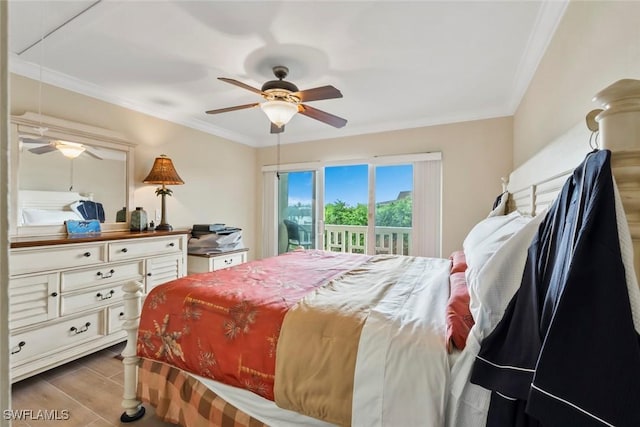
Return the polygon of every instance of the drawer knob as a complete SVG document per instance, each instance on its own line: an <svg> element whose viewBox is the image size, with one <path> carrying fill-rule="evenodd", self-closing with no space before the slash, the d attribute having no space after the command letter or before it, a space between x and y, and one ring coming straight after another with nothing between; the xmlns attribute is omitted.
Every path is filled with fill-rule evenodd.
<svg viewBox="0 0 640 427"><path fill-rule="evenodd" d="M90 322L86 322L85 325L84 325L80 328L79 329L74 326L73 325L70 329L70 331L77 335L78 334L86 332L91 324Z"/></svg>
<svg viewBox="0 0 640 427"><path fill-rule="evenodd" d="M120 312L119 314L119 318L121 319L124 318L125 313L124 312Z"/></svg>
<svg viewBox="0 0 640 427"><path fill-rule="evenodd" d="M175 243L171 242L173 243L169 243L170 248L171 247L174 247L175 245Z"/></svg>
<svg viewBox="0 0 640 427"><path fill-rule="evenodd" d="M115 291L116 290L110 290L108 294L104 295L101 293L97 293L96 296L98 298L101 300L104 300L109 299L114 295Z"/></svg>
<svg viewBox="0 0 640 427"><path fill-rule="evenodd" d="M16 349L11 351L11 355L19 353L26 344L26 342L24 341L20 341L18 344Z"/></svg>
<svg viewBox="0 0 640 427"><path fill-rule="evenodd" d="M106 279L112 277L116 270L112 269L107 273L97 272L97 276L98 276L102 279Z"/></svg>
<svg viewBox="0 0 640 427"><path fill-rule="evenodd" d="M58 293L57 292L53 292L49 295L51 295L51 297L57 297L58 295Z"/></svg>
<svg viewBox="0 0 640 427"><path fill-rule="evenodd" d="M148 277L151 277L152 275L151 271L150 273L149 271L147 274Z"/></svg>
<svg viewBox="0 0 640 427"><path fill-rule="evenodd" d="M126 253L128 252L128 249L127 248L123 248L122 247L121 252Z"/></svg>
<svg viewBox="0 0 640 427"><path fill-rule="evenodd" d="M85 257L90 257L91 255L91 253L90 252L86 252L82 255Z"/></svg>

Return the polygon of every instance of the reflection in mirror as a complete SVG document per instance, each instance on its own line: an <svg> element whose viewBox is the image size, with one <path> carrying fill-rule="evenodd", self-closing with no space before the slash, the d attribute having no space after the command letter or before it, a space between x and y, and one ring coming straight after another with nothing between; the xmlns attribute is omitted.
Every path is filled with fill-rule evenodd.
<svg viewBox="0 0 640 427"><path fill-rule="evenodd" d="M74 158L69 158L51 142L37 139L20 137L19 175L18 176L19 190L62 191L77 192L95 202L101 203L104 209L104 222L116 222L116 213L127 205L126 194L126 153L108 148L88 146Z"/></svg>
<svg viewBox="0 0 640 427"><path fill-rule="evenodd" d="M81 217L68 219L86 219L92 215L103 222L102 231L128 230L128 215L122 215L133 207L132 177L133 165L133 145L117 132L65 120L29 113L19 116L12 116L12 179L13 185L11 200L13 219L11 223L12 235L33 235L65 233L64 218L74 212ZM41 223L28 221L24 217L25 208L34 211ZM81 204L75 203L81 200L90 200Z"/></svg>

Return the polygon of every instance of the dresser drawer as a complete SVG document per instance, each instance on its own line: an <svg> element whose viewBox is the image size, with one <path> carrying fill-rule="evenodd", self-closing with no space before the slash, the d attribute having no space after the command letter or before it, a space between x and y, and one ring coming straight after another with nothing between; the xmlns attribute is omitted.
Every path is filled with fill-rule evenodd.
<svg viewBox="0 0 640 427"><path fill-rule="evenodd" d="M217 270L241 264L245 261L245 257L246 257L245 253L237 253L235 254L219 256L212 258L213 266L212 264L213 270Z"/></svg>
<svg viewBox="0 0 640 427"><path fill-rule="evenodd" d="M182 251L181 243L182 239L178 236L172 236L163 238L152 238L140 240L136 239L109 243L108 253L110 261L116 261L150 256L154 255L167 254Z"/></svg>
<svg viewBox="0 0 640 427"><path fill-rule="evenodd" d="M140 280L143 276L144 262L142 260L125 263L117 264L109 264L77 270L63 271L61 274L61 288L62 292L66 292L94 286L99 286L117 282L122 282L129 279L136 279Z"/></svg>
<svg viewBox="0 0 640 427"><path fill-rule="evenodd" d="M62 294L60 312L62 316L108 305L121 300L124 293L122 289L122 283L112 284L114 285L91 289L83 292L69 294Z"/></svg>
<svg viewBox="0 0 640 427"><path fill-rule="evenodd" d="M59 298L58 281L58 273L47 274L9 279L9 295L11 303L9 305L9 328L13 329L56 318L58 315L58 302Z"/></svg>
<svg viewBox="0 0 640 427"><path fill-rule="evenodd" d="M112 334L116 332L121 331L124 323L124 305L118 305L109 308L108 317L108 328L107 333Z"/></svg>
<svg viewBox="0 0 640 427"><path fill-rule="evenodd" d="M10 339L11 365L14 366L22 361L34 358L41 358L47 353L60 350L100 337L104 335L103 312L99 311L81 316L61 322L45 326L26 332L11 335Z"/></svg>
<svg viewBox="0 0 640 427"><path fill-rule="evenodd" d="M106 262L105 244L97 244L75 245L68 245L50 246L45 248L11 249L9 256L10 274L14 275L73 267L78 267Z"/></svg>

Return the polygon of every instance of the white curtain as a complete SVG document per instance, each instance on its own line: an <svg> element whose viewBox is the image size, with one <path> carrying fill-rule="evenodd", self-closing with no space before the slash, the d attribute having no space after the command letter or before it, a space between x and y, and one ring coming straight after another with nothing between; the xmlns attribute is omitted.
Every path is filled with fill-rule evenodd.
<svg viewBox="0 0 640 427"><path fill-rule="evenodd" d="M263 199L262 228L263 232L262 249L262 258L278 255L278 222L277 201L278 184L276 171L263 171Z"/></svg>
<svg viewBox="0 0 640 427"><path fill-rule="evenodd" d="M430 257L442 257L442 252L441 236L442 222L441 202L442 198L442 175L441 160L438 156L432 160L425 160L414 162L413 220L413 236L412 255Z"/></svg>

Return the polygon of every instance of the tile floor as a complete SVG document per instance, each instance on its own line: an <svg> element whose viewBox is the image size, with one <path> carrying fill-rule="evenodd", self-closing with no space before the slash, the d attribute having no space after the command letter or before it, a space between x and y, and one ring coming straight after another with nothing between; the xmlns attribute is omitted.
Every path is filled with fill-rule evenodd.
<svg viewBox="0 0 640 427"><path fill-rule="evenodd" d="M119 344L101 351L16 383L12 387L12 410L30 410L34 415L39 410L58 410L59 418L63 418L63 409L68 411L68 420L41 420L34 416L27 416L26 420L13 420L13 427L59 426L70 427L105 427L109 426L134 427L175 427L175 425L163 422L156 418L152 406L145 404L147 412L143 418L133 423L121 423L119 419L122 412L121 404L123 389L123 370L122 363L117 357L125 345Z"/></svg>

